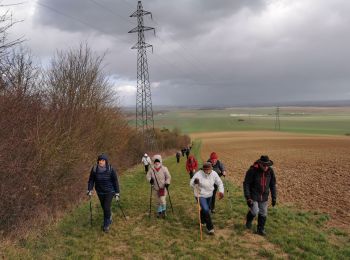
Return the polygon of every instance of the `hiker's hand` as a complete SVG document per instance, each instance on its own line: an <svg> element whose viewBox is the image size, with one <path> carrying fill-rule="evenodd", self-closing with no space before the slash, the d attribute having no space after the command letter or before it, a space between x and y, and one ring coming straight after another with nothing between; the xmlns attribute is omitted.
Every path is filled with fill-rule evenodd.
<svg viewBox="0 0 350 260"><path fill-rule="evenodd" d="M222 174L223 177L226 177L226 171L223 171Z"/></svg>
<svg viewBox="0 0 350 260"><path fill-rule="evenodd" d="M276 199L273 199L272 202L272 206L273 208L276 204Z"/></svg>
<svg viewBox="0 0 350 260"><path fill-rule="evenodd" d="M166 183L165 186L165 188L167 188L171 185Z"/></svg>
<svg viewBox="0 0 350 260"><path fill-rule="evenodd" d="M220 201L224 196L224 193L220 192L219 191L218 195Z"/></svg>
<svg viewBox="0 0 350 260"><path fill-rule="evenodd" d="M118 193L116 193L115 195L115 199L118 203L120 199L120 194Z"/></svg>
<svg viewBox="0 0 350 260"><path fill-rule="evenodd" d="M250 207L250 209L253 205L253 200L252 199L248 199L247 202L248 207Z"/></svg>
<svg viewBox="0 0 350 260"><path fill-rule="evenodd" d="M196 178L195 177L194 184L199 184L199 180L200 179Z"/></svg>
<svg viewBox="0 0 350 260"><path fill-rule="evenodd" d="M154 179L152 177L150 180L150 184L153 185L154 183Z"/></svg>
<svg viewBox="0 0 350 260"><path fill-rule="evenodd" d="M86 194L89 196L92 196L92 191L90 190L88 190Z"/></svg>

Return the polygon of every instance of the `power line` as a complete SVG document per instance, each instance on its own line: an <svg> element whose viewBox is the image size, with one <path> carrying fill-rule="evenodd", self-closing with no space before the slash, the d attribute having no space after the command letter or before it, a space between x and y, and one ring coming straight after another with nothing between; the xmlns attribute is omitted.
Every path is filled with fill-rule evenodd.
<svg viewBox="0 0 350 260"><path fill-rule="evenodd" d="M80 23L84 25L92 28L98 31L101 31L106 34L110 34L108 32L101 29L102 28L95 27L95 26L77 18L75 18L75 17L65 13L53 7L42 3L36 2L36 4L40 6L50 10L61 15L73 20Z"/></svg>
<svg viewBox="0 0 350 260"><path fill-rule="evenodd" d="M102 9L105 10L114 15L116 15L125 21L131 24L133 24L132 22L123 16L118 13L117 13L113 11L112 10L112 9L94 0L89 0L89 1L98 6Z"/></svg>

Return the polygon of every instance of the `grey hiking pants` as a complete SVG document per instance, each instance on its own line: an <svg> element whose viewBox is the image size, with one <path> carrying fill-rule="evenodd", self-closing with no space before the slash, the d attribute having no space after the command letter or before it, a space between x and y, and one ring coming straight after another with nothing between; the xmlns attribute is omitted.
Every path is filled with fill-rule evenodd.
<svg viewBox="0 0 350 260"><path fill-rule="evenodd" d="M262 217L266 217L267 215L268 201L263 202L253 201L253 205L250 209L251 212L253 216L259 215L257 214L264 216Z"/></svg>

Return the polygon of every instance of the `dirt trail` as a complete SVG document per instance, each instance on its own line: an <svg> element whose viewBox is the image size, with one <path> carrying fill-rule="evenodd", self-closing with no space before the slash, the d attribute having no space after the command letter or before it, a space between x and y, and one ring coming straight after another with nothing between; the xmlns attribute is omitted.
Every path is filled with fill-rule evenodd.
<svg viewBox="0 0 350 260"><path fill-rule="evenodd" d="M236 184L241 186L246 172L250 165L263 154L267 154L274 162L274 167L277 174L278 188L278 203L290 203L304 209L321 211L330 214L331 218L329 224L349 230L350 216L348 209L350 205L350 137L295 134L275 132L222 132L220 133L207 133L193 134L192 138L202 140L202 158L206 159L212 151L216 151L228 169L230 179Z"/></svg>

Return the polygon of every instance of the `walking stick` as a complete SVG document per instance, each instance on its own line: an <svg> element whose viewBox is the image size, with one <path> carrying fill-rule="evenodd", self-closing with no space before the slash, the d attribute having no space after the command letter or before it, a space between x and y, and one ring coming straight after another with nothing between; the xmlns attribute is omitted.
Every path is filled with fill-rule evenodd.
<svg viewBox="0 0 350 260"><path fill-rule="evenodd" d="M197 184L197 198L198 212L198 216L200 231L200 238L202 241L202 235L203 237L202 232L203 234L202 230L201 217L201 213L200 215L201 210L199 198L200 190L199 192L199 187Z"/></svg>
<svg viewBox="0 0 350 260"><path fill-rule="evenodd" d="M151 217L151 213L152 201L152 197L153 185L151 185L150 200L149 215L149 219Z"/></svg>
<svg viewBox="0 0 350 260"><path fill-rule="evenodd" d="M168 194L170 204L173 215L174 213L173 208L170 195L169 189L166 187Z"/></svg>
<svg viewBox="0 0 350 260"><path fill-rule="evenodd" d="M90 198L90 204L89 202L90 206L90 225L92 228L92 202L91 195L89 196Z"/></svg>
<svg viewBox="0 0 350 260"><path fill-rule="evenodd" d="M126 215L125 215L120 203L120 201L117 201L117 207L118 205L124 217L125 221L127 221L127 219Z"/></svg>
<svg viewBox="0 0 350 260"><path fill-rule="evenodd" d="M229 196L227 196L231 211L233 208L231 201L231 198L227 183L227 180L226 182L225 178L224 176L224 181L223 181L226 188L227 194Z"/></svg>

